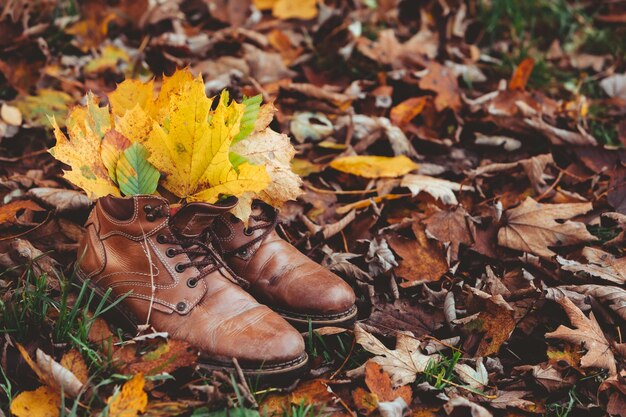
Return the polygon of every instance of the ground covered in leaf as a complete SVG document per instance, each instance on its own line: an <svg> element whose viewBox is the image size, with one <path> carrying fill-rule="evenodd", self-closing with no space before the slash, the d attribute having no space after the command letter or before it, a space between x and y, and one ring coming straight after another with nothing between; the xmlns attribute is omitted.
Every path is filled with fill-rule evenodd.
<svg viewBox="0 0 626 417"><path fill-rule="evenodd" d="M626 416L626 351L621 328L626 320L626 9L625 1L393 0L233 0L115 1L3 1L0 13L0 252L0 416L178 415L383 416ZM303 179L303 195L282 207L279 232L300 250L347 280L358 291L359 321L352 329L323 328L304 335L312 364L308 375L286 387L264 386L240 376L202 370L190 346L149 330L128 335L105 321L107 307L73 279L76 249L91 202L62 176L63 165L47 153L56 142L48 116L55 116L59 132L66 130L68 108L79 103L116 104L106 96L124 79L153 80L155 85L184 66L203 77L206 93L218 96L225 88L236 101L259 95L278 109L271 127L289 136L298 153L291 166Z"/></svg>

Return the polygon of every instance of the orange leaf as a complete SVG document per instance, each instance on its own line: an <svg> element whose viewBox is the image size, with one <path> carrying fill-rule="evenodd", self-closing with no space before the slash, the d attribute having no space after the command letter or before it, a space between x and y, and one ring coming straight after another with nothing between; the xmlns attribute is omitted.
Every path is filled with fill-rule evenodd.
<svg viewBox="0 0 626 417"><path fill-rule="evenodd" d="M381 402L388 402L393 401L400 396L407 404L410 404L412 399L412 391L410 385L405 385L397 388L393 388L391 378L389 374L383 370L382 366L371 360L366 363L365 370L365 382L371 392L375 394Z"/></svg>
<svg viewBox="0 0 626 417"><path fill-rule="evenodd" d="M529 57L520 62L512 76L511 80L508 87L509 90L524 90L534 67L535 62L533 58Z"/></svg>
<svg viewBox="0 0 626 417"><path fill-rule="evenodd" d="M78 379L81 383L85 384L89 378L88 369L86 364L80 352L75 349L73 349L65 353L60 362L61 365L73 373Z"/></svg>
<svg viewBox="0 0 626 417"><path fill-rule="evenodd" d="M427 101L427 97L423 96L419 97L413 97L405 100L391 109L390 118L393 123L398 126L403 126L409 123L414 118L422 112Z"/></svg>
<svg viewBox="0 0 626 417"><path fill-rule="evenodd" d="M358 386L352 393L352 395L355 405L358 410L360 414L367 415L371 414L378 406L378 398L375 394L368 392L364 389Z"/></svg>
<svg viewBox="0 0 626 417"><path fill-rule="evenodd" d="M34 202L30 200L17 200L9 203L0 207L0 224L7 222L13 223L15 221L15 217L19 211L24 209L34 211L46 211L44 209Z"/></svg>

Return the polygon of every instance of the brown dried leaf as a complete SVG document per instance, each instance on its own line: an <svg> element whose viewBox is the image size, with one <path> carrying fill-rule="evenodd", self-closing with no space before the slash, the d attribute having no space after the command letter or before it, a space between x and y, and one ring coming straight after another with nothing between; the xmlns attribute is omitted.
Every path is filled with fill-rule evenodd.
<svg viewBox="0 0 626 417"><path fill-rule="evenodd" d="M468 221L468 213L460 206L449 210L437 212L424 221L426 228L426 232L434 237L438 240L449 245L450 257L452 261L458 260L459 248L460 244L471 245L473 241L470 228L473 228L473 224Z"/></svg>
<svg viewBox="0 0 626 417"><path fill-rule="evenodd" d="M590 318L587 318L581 310L571 301L565 297L556 300L563 308L569 317L574 329L561 325L553 332L544 334L548 338L555 338L582 345L587 349L587 353L581 358L581 366L584 368L603 368L608 370L611 375L616 375L616 364L614 356L609 343L594 316L593 312L590 313Z"/></svg>
<svg viewBox="0 0 626 417"><path fill-rule="evenodd" d="M461 108L462 104L457 80L454 72L450 69L434 61L430 61L426 66L427 72L425 76L420 79L419 86L422 89L435 91L437 94L434 101L437 111L442 111L447 108L457 111Z"/></svg>
<svg viewBox="0 0 626 417"><path fill-rule="evenodd" d="M528 196L520 205L505 212L504 217L505 225L498 232L498 243L502 246L534 254L545 258L549 258L556 254L548 247L553 246L570 245L597 240L594 236L589 233L583 223L567 220L572 218L586 213L593 208L591 203L549 204L540 204ZM559 223L555 220L566 220L564 223Z"/></svg>
<svg viewBox="0 0 626 417"><path fill-rule="evenodd" d="M401 257L402 259L395 271L398 276L408 281L400 284L403 287L407 287L417 285L425 282L438 281L443 274L447 272L448 268L444 253L440 245L436 242L427 238L422 225L414 224L413 229L417 240L411 240L399 235L392 235L387 238L388 243L395 253Z"/></svg>

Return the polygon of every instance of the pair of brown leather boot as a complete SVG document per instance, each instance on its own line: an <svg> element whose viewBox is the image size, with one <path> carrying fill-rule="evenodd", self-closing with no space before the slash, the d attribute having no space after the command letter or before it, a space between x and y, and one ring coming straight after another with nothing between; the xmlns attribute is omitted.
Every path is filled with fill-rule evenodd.
<svg viewBox="0 0 626 417"><path fill-rule="evenodd" d="M341 279L307 258L275 233L276 212L268 206L257 205L247 227L228 212L238 203L236 198L227 199L218 204L190 203L173 212L166 200L156 196L147 195L128 198L105 197L98 200L86 223L86 233L79 248L78 276L102 295L111 287L113 299L125 297L117 306L119 315L127 324L135 327L148 324L158 331L168 332L171 337L189 342L200 350L205 366L231 369L235 357L244 371L251 375L273 375L299 372L305 368L307 360L302 335L287 322L299 325L346 325L356 317L355 296L350 286Z"/></svg>

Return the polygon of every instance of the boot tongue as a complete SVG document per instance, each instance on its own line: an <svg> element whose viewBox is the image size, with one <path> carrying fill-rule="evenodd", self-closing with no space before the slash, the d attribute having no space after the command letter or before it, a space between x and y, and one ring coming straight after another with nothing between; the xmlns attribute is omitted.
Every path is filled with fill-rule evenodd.
<svg viewBox="0 0 626 417"><path fill-rule="evenodd" d="M214 219L218 216L232 209L237 203L237 198L231 197L215 204L201 203L190 203L181 207L170 220L170 226L178 236L186 238L194 238L199 236L206 228L210 226Z"/></svg>

